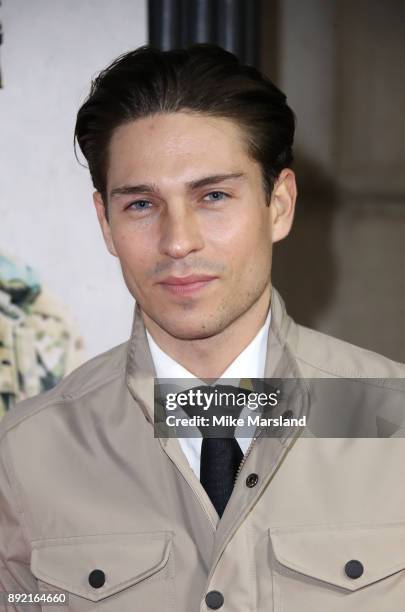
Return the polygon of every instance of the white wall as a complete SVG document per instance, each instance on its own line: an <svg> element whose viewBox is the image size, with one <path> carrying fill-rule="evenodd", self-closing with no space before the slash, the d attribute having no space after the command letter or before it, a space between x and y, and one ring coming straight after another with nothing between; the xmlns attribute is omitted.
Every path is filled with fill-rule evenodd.
<svg viewBox="0 0 405 612"><path fill-rule="evenodd" d="M85 338L88 358L127 339L129 335L134 303L124 284L118 262L105 250L92 202L92 188L88 171L76 162L73 151L73 133L76 114L89 89L91 78L117 56L147 42L146 0L4 0L0 12L4 34L4 43L0 49L4 89L0 89L0 247L21 257L39 272L44 283L65 302L75 317Z"/></svg>

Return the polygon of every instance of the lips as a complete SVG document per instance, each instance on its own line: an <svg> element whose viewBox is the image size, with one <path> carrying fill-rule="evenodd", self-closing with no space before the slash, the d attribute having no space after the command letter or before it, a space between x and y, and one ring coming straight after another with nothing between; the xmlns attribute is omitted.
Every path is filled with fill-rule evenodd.
<svg viewBox="0 0 405 612"><path fill-rule="evenodd" d="M184 277L180 277L170 276L160 281L160 284L171 285L186 285L199 282L208 281L216 278L215 276L205 275L191 275Z"/></svg>
<svg viewBox="0 0 405 612"><path fill-rule="evenodd" d="M186 277L176 277L172 276L168 277L159 283L162 289L179 298L193 295L199 292L205 288L212 285L210 284L218 278L218 277L206 275L190 275Z"/></svg>

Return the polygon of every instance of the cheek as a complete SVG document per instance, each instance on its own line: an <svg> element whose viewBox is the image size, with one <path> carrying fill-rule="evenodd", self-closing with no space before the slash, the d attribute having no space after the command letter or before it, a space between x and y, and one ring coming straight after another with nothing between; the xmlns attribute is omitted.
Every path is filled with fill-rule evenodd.
<svg viewBox="0 0 405 612"><path fill-rule="evenodd" d="M247 217L242 220L239 218L238 223L229 223L225 224L220 228L212 228L210 234L210 241L212 245L214 253L222 254L234 270L235 275L241 276L244 270L248 269L249 271L256 270L260 267L266 266L271 252L271 239L268 229L268 221L262 218L255 218Z"/></svg>
<svg viewBox="0 0 405 612"><path fill-rule="evenodd" d="M145 234L134 235L133 233L118 230L113 235L113 239L118 258L124 271L135 277L143 275L153 262L152 256L151 241L145 239Z"/></svg>

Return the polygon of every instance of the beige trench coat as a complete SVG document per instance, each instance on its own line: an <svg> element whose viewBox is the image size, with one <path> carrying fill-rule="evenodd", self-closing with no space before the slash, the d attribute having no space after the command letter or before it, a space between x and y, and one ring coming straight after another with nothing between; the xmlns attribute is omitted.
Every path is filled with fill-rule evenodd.
<svg viewBox="0 0 405 612"><path fill-rule="evenodd" d="M68 607L43 608L49 610L124 612L194 612L218 609L230 612L396 612L405 607L405 446L403 438L335 439L303 437L299 430L279 438L256 438L240 472L233 493L221 520L174 438L158 439L153 434L153 378L155 374L140 312L136 309L131 340L89 361L48 392L18 404L0 423L0 590L11 592L63 591L69 594ZM382 379L395 378L403 395L404 366L364 350L295 324L286 313L280 296L273 289L271 326L266 364L266 376L374 378L377 388ZM28 606L0 603L0 610L41 610L41 605ZM357 579L347 575L348 562L360 562L363 572ZM106 582L97 588L89 583L89 576L97 568ZM259 477L255 487L245 484L252 473Z"/></svg>

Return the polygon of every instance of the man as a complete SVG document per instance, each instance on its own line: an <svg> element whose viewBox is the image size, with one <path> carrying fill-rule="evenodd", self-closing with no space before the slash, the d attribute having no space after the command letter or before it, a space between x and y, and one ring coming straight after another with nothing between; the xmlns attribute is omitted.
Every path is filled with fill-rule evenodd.
<svg viewBox="0 0 405 612"><path fill-rule="evenodd" d="M107 247L119 259L127 287L137 302L130 341L84 364L51 391L19 404L1 425L1 496L0 585L5 592L67 592L69 610L169 611L184 612L213 610L276 612L371 612L401 610L405 595L405 491L403 486L405 450L402 438L377 439L377 428L400 431L403 366L377 355L294 324L270 281L272 245L287 236L293 221L296 187L291 166L294 119L283 93L251 67L241 66L233 55L213 45L195 45L186 50L163 52L144 47L121 57L99 75L78 115L75 134L89 166L95 188L94 203ZM347 379L357 404L348 421L367 423L367 408L374 417L366 438L305 436L301 425L283 426L277 435L240 436L196 439L154 435L154 379L187 379L189 389L213 381L250 379L251 390L259 379L295 381L289 415L327 414L336 410L332 396L318 387L309 404L305 379ZM377 419L379 407L389 407L387 419ZM5 609L23 610L15 601Z"/></svg>

